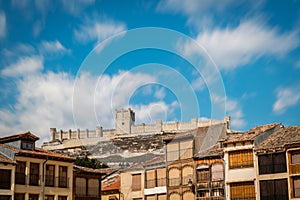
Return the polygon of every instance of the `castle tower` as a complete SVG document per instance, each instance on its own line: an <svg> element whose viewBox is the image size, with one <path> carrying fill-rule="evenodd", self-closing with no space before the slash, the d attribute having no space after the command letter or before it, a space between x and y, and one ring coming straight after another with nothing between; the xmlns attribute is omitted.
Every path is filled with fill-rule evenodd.
<svg viewBox="0 0 300 200"><path fill-rule="evenodd" d="M129 108L126 110L127 109L121 110L116 110L115 122L116 133L119 134L131 134L131 126L134 125L135 121L135 115L134 111Z"/></svg>

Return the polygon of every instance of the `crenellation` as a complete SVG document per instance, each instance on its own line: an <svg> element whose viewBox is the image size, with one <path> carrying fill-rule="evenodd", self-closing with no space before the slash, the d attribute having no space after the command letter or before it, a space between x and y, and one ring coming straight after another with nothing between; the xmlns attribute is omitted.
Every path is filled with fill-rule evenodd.
<svg viewBox="0 0 300 200"><path fill-rule="evenodd" d="M97 126L95 130L91 130L87 129L83 130L78 129L74 131L70 130L66 131L60 130L58 133L56 128L50 128L50 141L55 141L57 140L62 142L68 140L73 140L95 138L95 139L106 138L113 138L119 136L123 137L127 137L131 135L140 135L155 134L165 132L179 132L194 129L198 127L202 127L209 126L222 123L227 125L227 130L230 126L230 118L226 116L223 120L214 120L200 121L196 118L192 118L190 122L162 122L162 120L158 120L152 124L144 124L146 123L138 124L134 124L135 120L135 115L134 111L129 108L122 110L116 110L115 119L115 129L109 129L105 130L102 126Z"/></svg>

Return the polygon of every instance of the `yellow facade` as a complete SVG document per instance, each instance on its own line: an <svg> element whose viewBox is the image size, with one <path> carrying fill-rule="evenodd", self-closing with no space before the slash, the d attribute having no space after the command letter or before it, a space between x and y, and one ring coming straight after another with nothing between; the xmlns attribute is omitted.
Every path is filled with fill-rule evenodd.
<svg viewBox="0 0 300 200"><path fill-rule="evenodd" d="M24 194L25 196L25 200L30 200L29 197L30 194L38 194L39 196L38 200L42 200L42 180L43 162L46 165L54 165L55 167L55 182L53 187L48 186L44 186L44 192L45 198L43 199L47 200L47 196L49 195L54 197L54 200L58 200L62 197L63 198L67 197L67 200L71 200L72 198L72 194L73 172L73 163L53 160L41 159L37 158L25 157L16 156L15 160L18 162L26 162L25 177L25 183L24 185L20 184L15 184L15 188L14 192L18 194ZM38 163L40 168L39 171L39 182L37 186L29 185L30 169L30 163ZM67 174L68 180L67 187L59 187L58 184L59 170L59 166L63 166L67 167Z"/></svg>

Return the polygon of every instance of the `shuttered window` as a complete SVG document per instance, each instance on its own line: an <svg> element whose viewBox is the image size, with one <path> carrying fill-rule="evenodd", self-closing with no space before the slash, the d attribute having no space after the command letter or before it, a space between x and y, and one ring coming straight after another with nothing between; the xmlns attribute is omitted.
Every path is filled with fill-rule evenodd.
<svg viewBox="0 0 300 200"><path fill-rule="evenodd" d="M254 182L241 182L239 183L231 183L230 186L230 192L231 200L243 200L245 199L250 200L254 200L256 199L255 194L255 189Z"/></svg>
<svg viewBox="0 0 300 200"><path fill-rule="evenodd" d="M293 177L293 185L294 197L299 198L300 196L300 177Z"/></svg>
<svg viewBox="0 0 300 200"><path fill-rule="evenodd" d="M251 150L240 150L238 151L233 151L229 152L229 167L230 169L239 168L253 167L254 166L253 161L253 151Z"/></svg>
<svg viewBox="0 0 300 200"><path fill-rule="evenodd" d="M288 200L288 190L287 179L278 179L274 180L270 180L260 181L260 198L268 200L268 199L277 200Z"/></svg>
<svg viewBox="0 0 300 200"><path fill-rule="evenodd" d="M286 158L285 153L276 153L272 154L258 155L259 167L259 174L267 174L278 173L282 173L287 171L286 162Z"/></svg>
<svg viewBox="0 0 300 200"><path fill-rule="evenodd" d="M141 190L141 174L133 174L132 177L132 190L134 191Z"/></svg>

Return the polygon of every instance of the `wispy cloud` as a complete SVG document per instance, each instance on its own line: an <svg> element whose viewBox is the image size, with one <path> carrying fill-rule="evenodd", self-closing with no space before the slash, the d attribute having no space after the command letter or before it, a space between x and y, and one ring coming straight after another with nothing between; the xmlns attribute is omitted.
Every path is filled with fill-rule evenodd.
<svg viewBox="0 0 300 200"><path fill-rule="evenodd" d="M196 38L197 43L205 48L219 67L222 69L231 69L250 63L263 56L283 56L299 46L300 38L298 31L282 32L275 28L271 28L257 21L245 21L240 23L237 27L231 28L228 27L223 29L219 28L211 30L206 30L200 33ZM184 47L184 51L187 56L191 55L197 51L192 44L187 43Z"/></svg>
<svg viewBox="0 0 300 200"><path fill-rule="evenodd" d="M74 30L74 35L76 40L83 43L93 41L99 42L109 37L126 30L127 29L125 24L120 22L118 22L111 20L92 20L88 19L84 21L84 23L79 26L78 29Z"/></svg>
<svg viewBox="0 0 300 200"><path fill-rule="evenodd" d="M37 72L41 71L43 68L43 57L39 56L33 56L29 57L22 57L16 62L10 65L5 67L1 72L1 75L9 77L23 77L31 74L35 74Z"/></svg>
<svg viewBox="0 0 300 200"><path fill-rule="evenodd" d="M4 38L6 35L6 16L4 12L0 11L0 38Z"/></svg>
<svg viewBox="0 0 300 200"><path fill-rule="evenodd" d="M40 48L40 51L44 54L60 54L71 53L71 51L72 50L68 49L61 44L60 41L56 40L54 41L42 41L39 48Z"/></svg>
<svg viewBox="0 0 300 200"><path fill-rule="evenodd" d="M81 13L85 8L94 4L95 2L95 0L61 0L63 8L70 14L75 16Z"/></svg>
<svg viewBox="0 0 300 200"><path fill-rule="evenodd" d="M294 106L298 104L300 100L300 87L279 87L276 91L276 96L277 98L274 104L273 105L273 112L280 114L284 113L287 109Z"/></svg>

